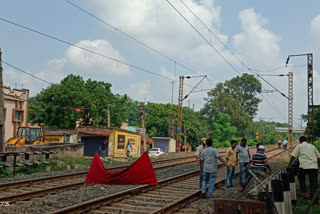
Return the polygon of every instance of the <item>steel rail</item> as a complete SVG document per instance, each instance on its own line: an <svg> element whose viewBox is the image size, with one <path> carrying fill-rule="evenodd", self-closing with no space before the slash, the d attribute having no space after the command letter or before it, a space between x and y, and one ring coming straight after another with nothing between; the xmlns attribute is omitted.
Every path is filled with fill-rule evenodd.
<svg viewBox="0 0 320 214"><path fill-rule="evenodd" d="M49 194L60 191L75 189L76 189L84 185L84 180L80 182L75 182L70 184L60 185L54 187L44 188L39 190L31 191L0 197L0 201L5 201L11 203L18 201L26 200L32 198ZM25 181L17 182L19 184L28 184L33 185L42 182L46 182L54 180L59 180L64 179L62 180L70 179L70 178L79 177L79 175L84 176L88 173L86 172L84 173L76 173L72 174L67 175L67 178L65 179L63 175L59 176L53 176L48 178L40 179L29 180ZM160 166L153 168L156 170L158 170L175 166L193 163L195 162L195 160L193 156L194 161L189 161L171 164ZM122 169L128 167L126 166L123 166L119 167L110 168L108 169L117 170ZM177 161L177 160L181 161L184 159L190 159L190 157L185 158L171 159L171 163L173 161ZM152 163L161 164L165 162L170 162L168 161L157 161ZM15 183L10 183L15 187L18 185ZM6 187L4 186L9 184L2 184L2 187Z"/></svg>
<svg viewBox="0 0 320 214"><path fill-rule="evenodd" d="M88 201L74 206L69 207L53 212L53 214L70 213L81 213L91 211L110 204L128 197L128 195L135 195L138 193L146 192L154 189L157 187L145 185L138 187L108 196L105 196L97 199ZM172 212L175 212L177 208L175 207L181 207L181 203L188 204L190 200L198 199L201 192L201 190L197 190L180 199L169 204L162 208L150 213L170 213L170 210L175 210ZM167 185L171 183L178 182L176 179L177 177L181 180L185 180L187 175L190 177L192 173L194 177L199 175L199 170L197 170L192 172L177 176L173 178L166 179L160 182L158 187ZM282 149L280 152L272 155L268 158L270 159L276 156L278 156L284 152ZM215 184L218 186L223 185L225 179L222 179ZM274 151L278 149L273 149L267 152L269 153ZM218 164L219 168L223 166L222 164Z"/></svg>
<svg viewBox="0 0 320 214"><path fill-rule="evenodd" d="M84 176L88 173L87 169L86 171L74 173L66 174L65 175L51 176L43 178L31 179L14 182L1 183L0 186L0 190L5 190L9 188L30 185L46 182L54 180L63 180L71 178ZM195 161L195 157L194 156L190 156L188 157L183 157L172 159L162 160L158 161L154 161L151 163L158 165L163 164L167 162L178 161L186 159L194 159L194 161L191 161L185 162L186 164L191 163ZM107 170L113 171L120 170L121 170L131 165L123 165L125 166L120 166L107 168ZM159 169L168 167L169 166L164 166L162 167L156 167ZM183 164L185 163L180 163Z"/></svg>

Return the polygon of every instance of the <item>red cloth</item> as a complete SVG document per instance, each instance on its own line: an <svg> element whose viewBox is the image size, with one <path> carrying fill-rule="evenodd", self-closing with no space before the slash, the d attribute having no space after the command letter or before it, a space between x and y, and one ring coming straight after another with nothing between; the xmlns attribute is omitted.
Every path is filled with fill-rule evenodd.
<svg viewBox="0 0 320 214"><path fill-rule="evenodd" d="M86 183L104 184L111 185L135 185L142 184L157 185L158 183L154 171L153 167L147 152L145 152L139 159L130 166L123 170L117 171L107 171L104 167L102 162L96 152L89 169L86 180Z"/></svg>

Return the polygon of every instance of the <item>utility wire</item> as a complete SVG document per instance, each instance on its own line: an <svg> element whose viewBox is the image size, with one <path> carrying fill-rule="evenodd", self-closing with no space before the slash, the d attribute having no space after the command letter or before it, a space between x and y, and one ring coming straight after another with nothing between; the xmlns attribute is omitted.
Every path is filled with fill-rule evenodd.
<svg viewBox="0 0 320 214"><path fill-rule="evenodd" d="M258 76L259 77L268 84L275 88L275 87L268 82L264 79L259 76L259 74L253 72L251 68L243 62L240 58L235 55L231 49L226 46L218 37L216 34L212 33L212 32L209 27L207 27L204 23L182 0L179 1L193 14L208 31L214 35L217 40L231 53L242 65L246 67L248 71L249 71L253 74ZM215 47L193 26L182 14L169 0L166 0L181 17L198 33L202 39L204 39L223 59L240 75L241 75L240 71L233 66ZM276 88L277 91L278 92L283 96L284 94L277 89Z"/></svg>
<svg viewBox="0 0 320 214"><path fill-rule="evenodd" d="M198 74L202 74L198 72L193 70L187 66L181 63L165 54L159 51L147 44L141 41L129 34L109 23L101 18L100 18L87 10L86 10L78 5L68 0L65 0L65 2L87 14L107 26L118 32L131 39L154 52L166 59L172 62L176 65L176 64L193 73ZM208 78L208 80L214 84L215 84L213 81Z"/></svg>
<svg viewBox="0 0 320 214"><path fill-rule="evenodd" d="M218 55L235 71L240 75L241 75L240 71L233 66L217 49L198 31L182 14L181 13L169 0L166 0L171 7L187 22L190 26L190 27L194 29L194 31L196 31L203 40L205 40L208 45L213 48Z"/></svg>
<svg viewBox="0 0 320 214"><path fill-rule="evenodd" d="M196 87L197 89L197 86L208 76L205 75L199 82L196 86L195 85L193 89L192 87L192 89L182 100L186 99L193 91Z"/></svg>
<svg viewBox="0 0 320 214"><path fill-rule="evenodd" d="M84 9L78 5L69 1L70 0L65 0L65 1L74 7L80 10L97 20L101 22L107 26L111 28L129 38L135 41L145 47L149 49L163 57L172 62L179 65L187 70L188 70L194 73L198 73L199 74L198 72L194 71L188 67L178 62L172 58L162 53L149 45L148 45L132 36L116 27L113 25L98 17L92 13Z"/></svg>
<svg viewBox="0 0 320 214"><path fill-rule="evenodd" d="M26 74L30 76L46 83L50 85L51 85L55 84L48 81L38 77L19 68L8 63L2 60L2 64L3 63L17 70Z"/></svg>
<svg viewBox="0 0 320 214"><path fill-rule="evenodd" d="M259 72L270 72L284 68L289 67L303 67L307 65L308 64L301 64L303 65L298 65L286 66L282 66L278 67L268 70L264 70L252 69L251 67L251 70Z"/></svg>
<svg viewBox="0 0 320 214"><path fill-rule="evenodd" d="M91 50L77 45L67 41L50 35L30 28L16 23L0 17L0 20L16 26L27 30L41 35L46 37L57 41L63 43L77 48L85 51L99 56L116 62L136 69L147 73L152 74L156 76L161 77L168 80L172 81L179 82L179 81L153 72L143 68L127 63L111 57L107 56ZM189 85L187 86L194 87L190 85Z"/></svg>
<svg viewBox="0 0 320 214"><path fill-rule="evenodd" d="M218 40L221 45L222 45L241 63L243 63L237 55L236 57L236 53L235 55L232 50L228 48L222 40L221 42L221 39L212 31L210 29L189 7L181 0L179 0L196 18L208 31L209 33L209 37L211 33L217 40ZM218 29L213 28L216 30Z"/></svg>
<svg viewBox="0 0 320 214"><path fill-rule="evenodd" d="M290 99L286 96L288 95L286 95L280 91L270 83L264 79L261 75L257 74L258 76L259 77L269 85L275 90L278 92L283 96L288 99Z"/></svg>

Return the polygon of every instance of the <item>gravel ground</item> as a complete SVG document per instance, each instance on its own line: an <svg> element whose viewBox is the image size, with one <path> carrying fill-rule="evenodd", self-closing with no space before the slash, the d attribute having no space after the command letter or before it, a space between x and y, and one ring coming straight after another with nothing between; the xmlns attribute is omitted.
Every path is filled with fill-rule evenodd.
<svg viewBox="0 0 320 214"><path fill-rule="evenodd" d="M196 201L191 205L190 204L190 208L194 208L198 209L200 214L212 214L214 209L214 200L220 198L218 199L235 200L239 200L252 201L254 200L250 200L248 196L248 192L253 188L253 181L252 179L248 187L242 192L238 192L239 184L239 178L237 175L234 180L235 184L235 186L237 187L228 189L222 188L215 189L215 190L212 197L207 199L200 199ZM283 167L283 163L270 163L273 172L280 168Z"/></svg>
<svg viewBox="0 0 320 214"><path fill-rule="evenodd" d="M29 202L26 202L22 204L15 204L8 207L3 207L0 213L8 213L31 214L49 213L55 210L61 209L61 208L78 204L81 196L82 191L78 190L72 190L63 192L53 195L49 196L45 196L40 199L35 199ZM129 185L131 186L109 185L91 185L85 188L85 193L83 194L82 201L92 200L102 196L113 194L136 186ZM171 177L175 176L192 171L199 168L194 164L188 164L186 165L178 166L170 168L155 171L158 180L162 180Z"/></svg>

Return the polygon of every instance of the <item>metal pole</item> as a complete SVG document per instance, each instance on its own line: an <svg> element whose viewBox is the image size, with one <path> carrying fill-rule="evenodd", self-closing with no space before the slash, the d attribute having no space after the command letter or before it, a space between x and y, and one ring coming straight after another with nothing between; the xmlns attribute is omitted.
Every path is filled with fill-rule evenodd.
<svg viewBox="0 0 320 214"><path fill-rule="evenodd" d="M177 133L177 151L180 151L181 141L181 137L182 119L182 111L183 93L183 84L184 76L180 76L179 79L179 90L178 107L178 116Z"/></svg>
<svg viewBox="0 0 320 214"><path fill-rule="evenodd" d="M170 82L172 83L172 96L171 103L173 106L173 100L174 86L174 81Z"/></svg>
<svg viewBox="0 0 320 214"><path fill-rule="evenodd" d="M3 89L3 78L2 71L3 71L2 64L2 56L1 47L0 50L0 152L4 152L5 131L4 114L4 106Z"/></svg>
<svg viewBox="0 0 320 214"><path fill-rule="evenodd" d="M288 75L288 141L290 145L290 149L292 146L291 144L293 139L293 134L292 130L293 126L293 72L289 72Z"/></svg>
<svg viewBox="0 0 320 214"><path fill-rule="evenodd" d="M110 110L109 106L110 106L108 103L107 107L108 119L108 127L112 126L110 124Z"/></svg>
<svg viewBox="0 0 320 214"><path fill-rule="evenodd" d="M313 127L313 107L312 109L313 103L313 56L310 52L308 55L307 53L308 67L308 72L307 76L308 82L308 136L310 140L310 141L313 145L314 138Z"/></svg>
<svg viewBox="0 0 320 214"><path fill-rule="evenodd" d="M259 124L259 143L261 144L262 139L261 126L261 119L260 117Z"/></svg>
<svg viewBox="0 0 320 214"><path fill-rule="evenodd" d="M187 133L186 125L184 123L184 141L185 149L185 153L187 151L187 147L186 143L187 135L186 137Z"/></svg>
<svg viewBox="0 0 320 214"><path fill-rule="evenodd" d="M144 125L143 130L144 144L144 152L148 151L147 150L146 146L147 142L146 141L146 118L144 113L143 116L143 127Z"/></svg>

